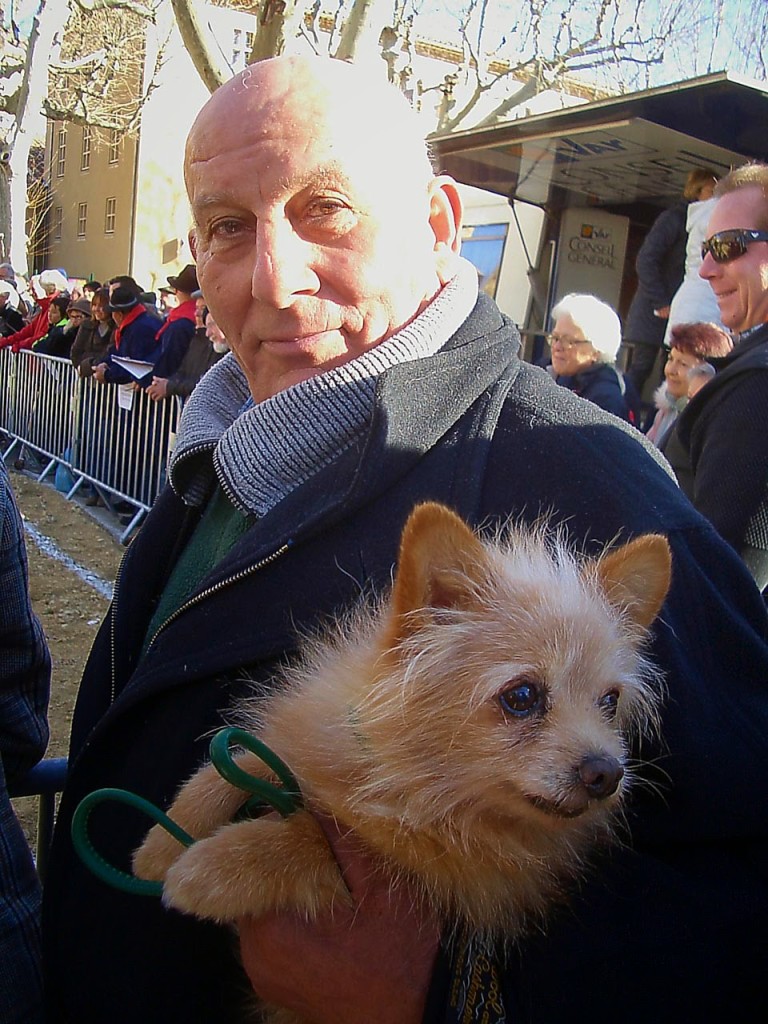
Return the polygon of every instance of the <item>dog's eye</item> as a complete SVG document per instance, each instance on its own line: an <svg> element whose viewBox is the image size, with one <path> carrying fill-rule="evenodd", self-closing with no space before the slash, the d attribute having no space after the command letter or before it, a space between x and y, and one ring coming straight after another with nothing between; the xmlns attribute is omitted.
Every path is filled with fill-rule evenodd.
<svg viewBox="0 0 768 1024"><path fill-rule="evenodd" d="M499 701L503 710L516 717L525 717L543 710L545 698L542 688L534 681L527 679L518 680L516 685L505 690L499 696Z"/></svg>
<svg viewBox="0 0 768 1024"><path fill-rule="evenodd" d="M598 706L609 719L613 719L617 712L619 697L619 693L618 689L611 689L602 696L598 702Z"/></svg>

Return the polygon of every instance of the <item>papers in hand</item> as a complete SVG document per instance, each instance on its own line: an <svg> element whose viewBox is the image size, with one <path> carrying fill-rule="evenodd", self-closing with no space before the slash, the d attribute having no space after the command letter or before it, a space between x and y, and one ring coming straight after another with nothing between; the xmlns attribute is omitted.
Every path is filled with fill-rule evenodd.
<svg viewBox="0 0 768 1024"><path fill-rule="evenodd" d="M128 371L135 379L140 379L147 375L154 367L153 363L141 361L120 357L113 355L112 361Z"/></svg>

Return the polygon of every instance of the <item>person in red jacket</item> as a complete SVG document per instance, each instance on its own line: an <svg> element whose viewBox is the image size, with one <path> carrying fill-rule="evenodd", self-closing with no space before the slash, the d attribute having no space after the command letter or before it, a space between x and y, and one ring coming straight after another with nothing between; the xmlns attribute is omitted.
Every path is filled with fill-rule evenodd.
<svg viewBox="0 0 768 1024"><path fill-rule="evenodd" d="M0 339L0 348L11 347L14 354L23 349L32 348L34 344L48 332L50 326L48 318L48 308L53 298L68 293L68 283L65 277L57 270L47 270L41 273L38 280L44 294L38 299L39 311L26 326L4 338Z"/></svg>

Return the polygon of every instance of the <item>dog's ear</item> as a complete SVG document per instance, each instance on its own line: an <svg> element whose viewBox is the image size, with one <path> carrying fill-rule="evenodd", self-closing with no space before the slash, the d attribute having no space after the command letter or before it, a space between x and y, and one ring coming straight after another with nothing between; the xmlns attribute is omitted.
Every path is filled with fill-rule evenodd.
<svg viewBox="0 0 768 1024"><path fill-rule="evenodd" d="M419 623L418 611L440 608L465 607L474 599L475 583L487 577L490 567L485 547L464 522L448 508L436 503L425 503L415 508L407 521L402 534L396 578L392 596L392 607L397 630L416 628Z"/></svg>
<svg viewBox="0 0 768 1024"><path fill-rule="evenodd" d="M647 535L636 539L600 558L596 566L597 579L608 597L609 601L640 626L647 628L659 613L669 588L671 575L671 555L668 541L661 535Z"/></svg>

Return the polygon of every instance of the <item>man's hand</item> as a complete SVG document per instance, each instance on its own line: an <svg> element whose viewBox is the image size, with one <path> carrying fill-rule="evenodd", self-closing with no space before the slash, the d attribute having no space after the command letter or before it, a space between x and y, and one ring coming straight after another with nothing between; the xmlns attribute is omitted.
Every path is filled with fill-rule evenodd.
<svg viewBox="0 0 768 1024"><path fill-rule="evenodd" d="M166 398L167 394L167 390L168 380L164 378L160 378L153 376L151 384L146 388L146 392L151 399L155 401L160 401Z"/></svg>
<svg viewBox="0 0 768 1024"><path fill-rule="evenodd" d="M438 924L429 913L415 906L412 893L401 884L392 892L388 882L375 873L373 863L352 835L342 836L331 821L320 820L356 904L355 911L340 906L311 923L292 913L274 914L259 920L248 918L239 921L242 961L255 990L266 1003L291 1010L316 1024L421 1024L439 938Z"/></svg>
<svg viewBox="0 0 768 1024"><path fill-rule="evenodd" d="M93 377L100 383L105 383L105 375L108 368L108 364L104 362L98 364L93 367Z"/></svg>

